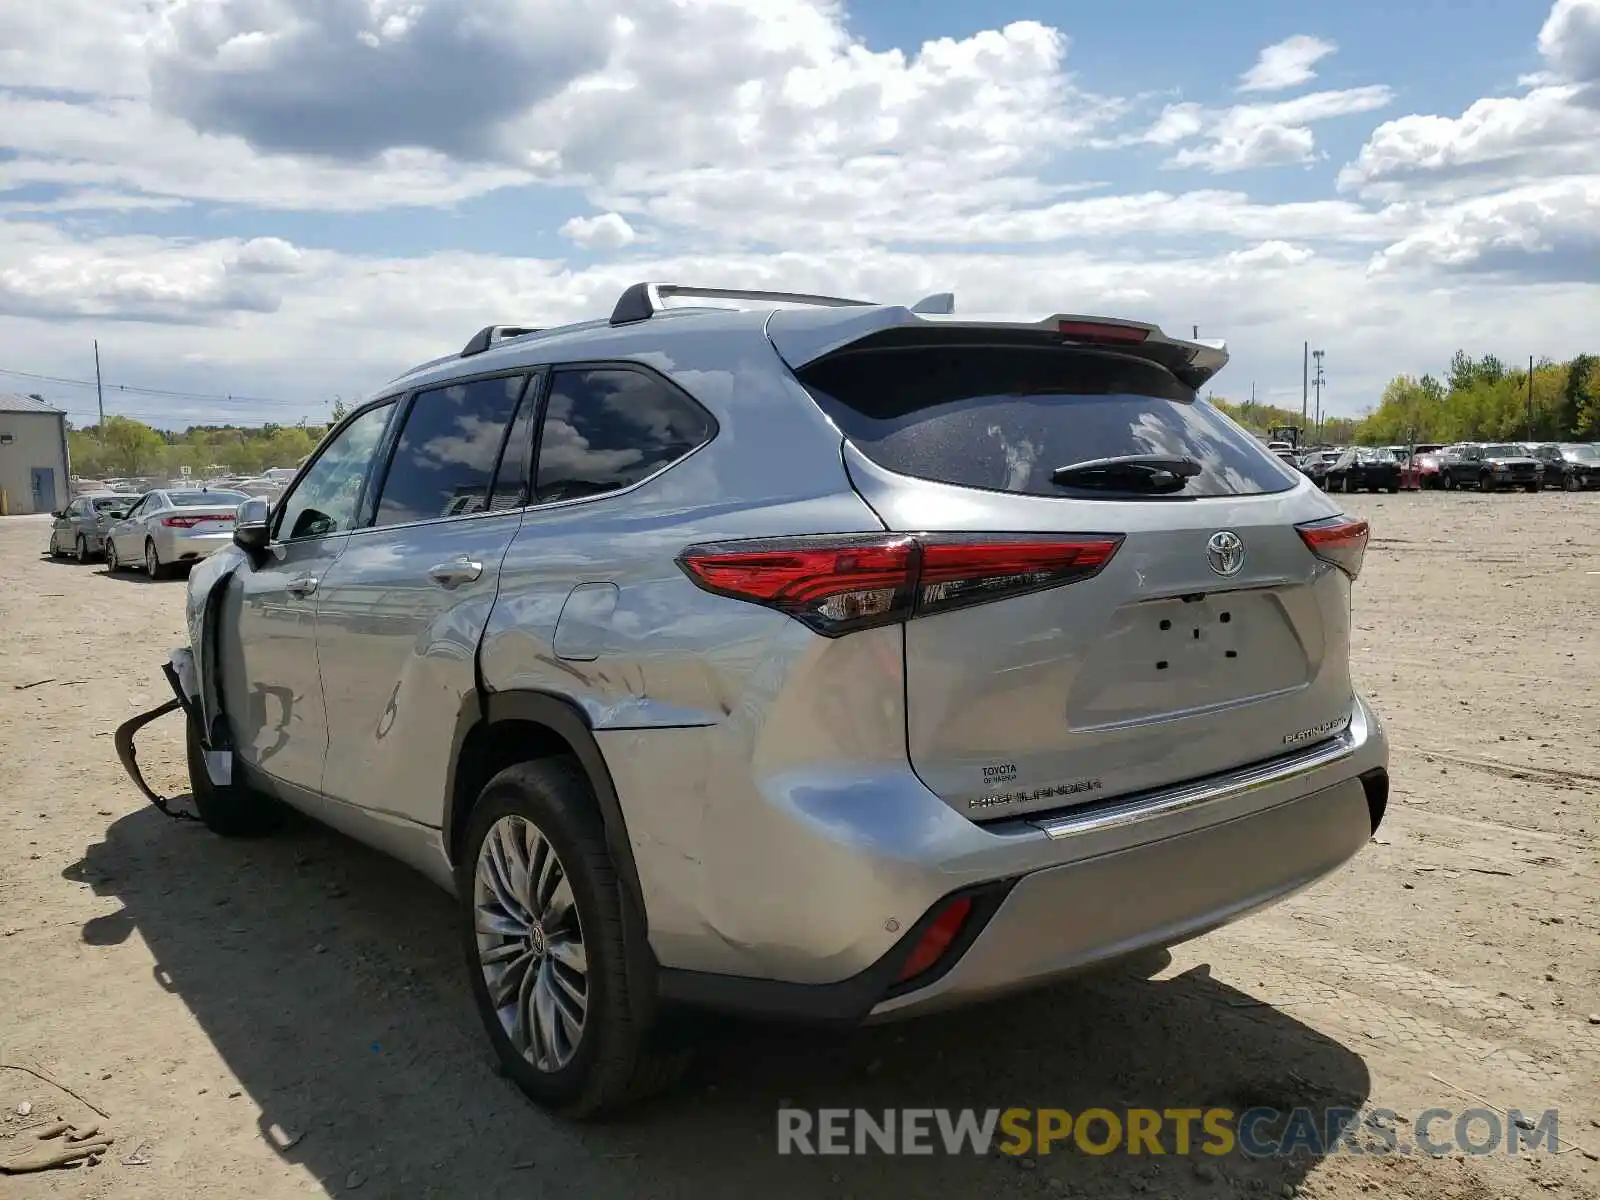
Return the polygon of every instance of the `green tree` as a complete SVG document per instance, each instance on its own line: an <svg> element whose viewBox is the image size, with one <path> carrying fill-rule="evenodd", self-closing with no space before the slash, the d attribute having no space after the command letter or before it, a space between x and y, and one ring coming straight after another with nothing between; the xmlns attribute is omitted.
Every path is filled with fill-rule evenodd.
<svg viewBox="0 0 1600 1200"><path fill-rule="evenodd" d="M103 468L122 475L142 475L160 468L166 449L166 444L159 432L144 423L122 416L113 416L106 419L99 431L104 448Z"/></svg>

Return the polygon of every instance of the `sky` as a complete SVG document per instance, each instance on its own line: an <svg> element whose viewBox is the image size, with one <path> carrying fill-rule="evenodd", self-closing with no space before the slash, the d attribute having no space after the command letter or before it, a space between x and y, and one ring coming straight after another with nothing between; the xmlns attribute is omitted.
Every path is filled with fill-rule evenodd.
<svg viewBox="0 0 1600 1200"><path fill-rule="evenodd" d="M932 291L954 291L958 312L1086 313L1157 321L1172 333L1227 339L1233 361L1212 385L1218 395L1300 406L1304 344L1325 351L1325 410L1350 416L1374 405L1394 374L1442 373L1457 346L1514 362L1600 350L1600 0L1210 0L1148 0L1134 8L1072 0L386 0L59 0L0 6L0 390L41 393L84 425L96 413L94 345L98 340L108 410L162 425L323 421L335 397L353 400L492 323L544 325L605 314L624 287L639 280L833 293L907 304Z"/></svg>

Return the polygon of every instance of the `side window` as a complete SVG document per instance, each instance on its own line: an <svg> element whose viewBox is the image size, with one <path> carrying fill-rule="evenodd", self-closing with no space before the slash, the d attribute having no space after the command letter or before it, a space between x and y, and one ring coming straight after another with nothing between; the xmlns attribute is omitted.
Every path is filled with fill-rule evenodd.
<svg viewBox="0 0 1600 1200"><path fill-rule="evenodd" d="M524 376L474 381L417 393L409 411L384 482L374 524L384 526L474 513L487 509L494 470L526 380Z"/></svg>
<svg viewBox="0 0 1600 1200"><path fill-rule="evenodd" d="M82 514L86 502L80 499L74 501L66 508L65 512L68 517L76 517Z"/></svg>
<svg viewBox="0 0 1600 1200"><path fill-rule="evenodd" d="M147 497L140 497L130 508L126 514L129 519L142 515L145 510L145 506Z"/></svg>
<svg viewBox="0 0 1600 1200"><path fill-rule="evenodd" d="M640 371L612 368L557 371L553 376L539 441L534 498L537 504L610 492L638 482L701 446L715 431L710 417L703 409L659 379Z"/></svg>
<svg viewBox="0 0 1600 1200"><path fill-rule="evenodd" d="M283 540L296 540L344 531L354 528L361 489L394 406L392 400L360 415L342 430L318 456L295 488L276 505L277 519L274 535Z"/></svg>

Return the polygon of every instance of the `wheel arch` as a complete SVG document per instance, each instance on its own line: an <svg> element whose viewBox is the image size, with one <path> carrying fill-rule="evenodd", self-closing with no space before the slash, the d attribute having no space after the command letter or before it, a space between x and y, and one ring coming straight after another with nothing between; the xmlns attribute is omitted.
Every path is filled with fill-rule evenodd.
<svg viewBox="0 0 1600 1200"><path fill-rule="evenodd" d="M580 764L590 784L603 825L606 843L619 880L641 921L647 923L647 911L623 812L610 772L587 718L576 704L559 694L530 690L470 694L461 707L452 744L449 794L446 798L441 831L446 855L454 868L473 804L482 787L503 767L558 754L571 754Z"/></svg>

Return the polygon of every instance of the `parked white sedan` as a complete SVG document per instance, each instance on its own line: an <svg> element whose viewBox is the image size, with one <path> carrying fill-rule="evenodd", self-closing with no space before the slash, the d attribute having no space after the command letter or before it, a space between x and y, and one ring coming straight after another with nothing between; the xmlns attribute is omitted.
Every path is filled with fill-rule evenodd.
<svg viewBox="0 0 1600 1200"><path fill-rule="evenodd" d="M126 517L109 528L106 537L106 562L108 572L141 566L151 579L165 578L181 566L191 565L231 542L237 507L248 498L240 491L199 488L147 491L128 511Z"/></svg>

